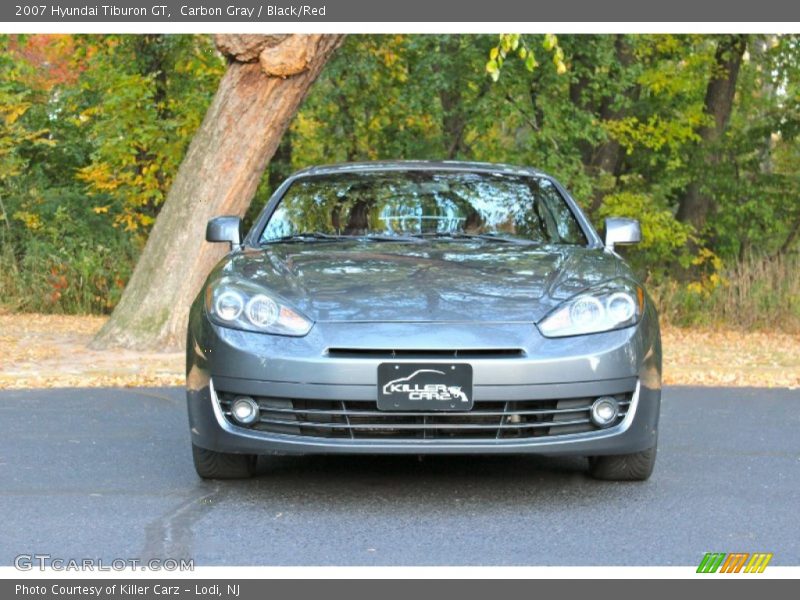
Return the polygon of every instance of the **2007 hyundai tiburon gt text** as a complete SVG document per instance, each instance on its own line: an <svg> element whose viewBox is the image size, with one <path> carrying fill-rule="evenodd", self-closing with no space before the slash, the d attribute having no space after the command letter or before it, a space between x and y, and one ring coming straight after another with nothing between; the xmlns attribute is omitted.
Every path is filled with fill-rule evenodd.
<svg viewBox="0 0 800 600"><path fill-rule="evenodd" d="M280 186L245 237L238 217L222 216L208 222L207 241L231 243L231 251L212 271L190 311L187 351L187 394L194 463L201 478L232 478L253 475L257 455L281 453L406 453L410 454L511 453L588 456L590 474L600 479L645 480L655 463L661 388L661 347L657 313L642 285L614 248L641 240L636 220L606 219L604 241L564 188L550 176L529 168L462 162L386 162L314 167L294 174Z"/></svg>

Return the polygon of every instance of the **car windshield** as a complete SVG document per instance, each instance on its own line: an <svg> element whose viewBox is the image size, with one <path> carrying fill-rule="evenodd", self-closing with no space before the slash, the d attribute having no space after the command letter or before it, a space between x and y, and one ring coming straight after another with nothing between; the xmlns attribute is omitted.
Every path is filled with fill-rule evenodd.
<svg viewBox="0 0 800 600"><path fill-rule="evenodd" d="M543 177L494 173L422 170L404 171L350 172L300 178L289 187L262 232L260 243L272 243L296 239L324 241L351 237L374 241L398 239L429 238L460 240L471 239L551 244L585 245L587 240L575 216L552 182Z"/></svg>

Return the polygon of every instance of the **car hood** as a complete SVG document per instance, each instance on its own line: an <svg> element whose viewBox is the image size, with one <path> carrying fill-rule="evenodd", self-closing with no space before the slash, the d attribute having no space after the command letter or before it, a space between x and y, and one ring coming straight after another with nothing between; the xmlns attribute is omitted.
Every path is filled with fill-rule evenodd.
<svg viewBox="0 0 800 600"><path fill-rule="evenodd" d="M314 321L343 322L380 322L395 321L418 322L537 322L565 299L593 285L614 277L620 273L620 260L602 249L561 246L526 246L517 244L442 242L415 243L335 242L273 244L262 250L251 249L231 256L221 265L219 275L239 277L258 284L292 304Z"/></svg>

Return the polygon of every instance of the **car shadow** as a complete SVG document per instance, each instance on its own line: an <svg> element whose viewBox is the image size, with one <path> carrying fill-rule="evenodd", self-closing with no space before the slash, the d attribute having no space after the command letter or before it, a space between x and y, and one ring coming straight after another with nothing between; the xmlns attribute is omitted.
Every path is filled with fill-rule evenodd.
<svg viewBox="0 0 800 600"><path fill-rule="evenodd" d="M539 479L549 478L556 479L585 474L587 468L586 459L582 457L552 457L513 455L499 456L479 455L307 455L303 456L263 456L258 458L257 477L269 477L273 479L292 478L298 475L308 476L323 475L326 479L334 477L339 481L388 480L413 480L433 478L439 481L445 480L504 479L510 478Z"/></svg>
<svg viewBox="0 0 800 600"><path fill-rule="evenodd" d="M351 456L325 455L263 457L259 461L257 475L253 479L202 483L199 488L214 486L218 494L215 502L223 506L248 507L257 514L268 511L277 519L300 514L316 519L334 516L348 520L359 514L365 519L380 521L386 510L411 526L420 515L435 516L445 520L458 519L465 513L481 520L489 514L515 514L522 506L531 518L563 515L574 509L589 510L599 502L614 504L628 500L646 500L658 491L648 484L597 481L589 477L586 457L496 456L385 456Z"/></svg>
<svg viewBox="0 0 800 600"><path fill-rule="evenodd" d="M355 456L322 455L318 456L260 456L256 477L252 480L224 483L235 494L246 489L265 498L300 499L306 504L324 503L335 497L338 506L390 499L396 504L418 505L427 501L438 504L442 498L498 502L513 502L538 496L551 501L555 495L564 496L566 490L571 490L583 498L591 489L600 490L610 484L592 480L587 473L587 460L582 457L488 456L443 455L439 456Z"/></svg>

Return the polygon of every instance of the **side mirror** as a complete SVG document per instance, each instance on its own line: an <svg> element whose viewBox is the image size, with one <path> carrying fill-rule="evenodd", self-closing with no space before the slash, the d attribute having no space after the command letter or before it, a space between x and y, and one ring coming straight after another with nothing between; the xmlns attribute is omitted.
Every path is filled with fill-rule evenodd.
<svg viewBox="0 0 800 600"><path fill-rule="evenodd" d="M611 250L614 250L616 245L624 245L635 244L641 242L641 229L638 220L627 218L618 218L614 217L605 219L605 246Z"/></svg>
<svg viewBox="0 0 800 600"><path fill-rule="evenodd" d="M232 247L241 245L243 237L242 230L242 220L236 216L219 216L209 220L207 224L206 233L206 241L211 242L228 242Z"/></svg>

